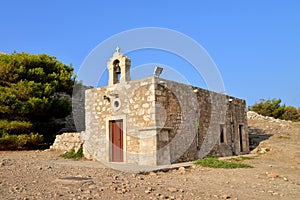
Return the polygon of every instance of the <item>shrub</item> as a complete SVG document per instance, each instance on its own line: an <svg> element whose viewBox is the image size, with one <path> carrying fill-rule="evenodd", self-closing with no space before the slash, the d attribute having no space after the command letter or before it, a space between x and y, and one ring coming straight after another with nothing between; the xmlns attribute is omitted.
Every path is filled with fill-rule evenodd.
<svg viewBox="0 0 300 200"><path fill-rule="evenodd" d="M252 166L245 164L232 162L219 160L218 158L213 157L209 157L207 158L201 159L194 162L194 164L204 166L202 167L217 168L224 168L228 169L235 168L252 168Z"/></svg>
<svg viewBox="0 0 300 200"><path fill-rule="evenodd" d="M61 155L60 156L60 157L68 159L73 159L82 158L83 156L83 150L82 145L75 154L75 152L74 148L70 149L68 152Z"/></svg>
<svg viewBox="0 0 300 200"><path fill-rule="evenodd" d="M251 157L239 156L241 157L231 158L230 161L234 161L239 162L246 160L250 160L255 159Z"/></svg>
<svg viewBox="0 0 300 200"><path fill-rule="evenodd" d="M282 115L282 119L287 120L296 121L300 119L300 113L298 113L298 111L295 107L291 106L287 106L286 109L285 113Z"/></svg>
<svg viewBox="0 0 300 200"><path fill-rule="evenodd" d="M32 123L27 121L14 121L0 120L0 135L1 137L3 133L7 133L11 135L16 135L21 134L30 133L30 129L32 128Z"/></svg>
<svg viewBox="0 0 300 200"><path fill-rule="evenodd" d="M261 99L260 102L255 104L250 107L249 106L249 110L256 112L259 114L266 116L277 118L281 118L284 113L286 108L285 105L280 105L281 103L281 99L275 99L269 100Z"/></svg>
<svg viewBox="0 0 300 200"><path fill-rule="evenodd" d="M11 145L15 146L15 142L17 139L17 135L10 135L7 133L3 133L1 138L0 139L0 143L3 148L5 147L3 146L13 146Z"/></svg>
<svg viewBox="0 0 300 200"><path fill-rule="evenodd" d="M71 99L68 97L72 94L75 77L73 73L73 67L70 65L66 65L56 59L56 57L43 54L37 55L33 55L26 53L18 53L14 52L13 54L6 54L0 55L0 132L0 137L5 133L10 134L10 139L20 146L27 144L32 138L20 135L18 140L13 135L30 134L31 132L38 133L44 136L44 141L50 143L54 142L54 137L64 125L63 123L55 123L71 114Z"/></svg>
<svg viewBox="0 0 300 200"><path fill-rule="evenodd" d="M33 148L37 146L42 142L43 142L43 136L38 134L39 133L34 134L34 133L27 134L13 135L9 135L8 133L4 133L0 139L1 150L2 149L22 149Z"/></svg>
<svg viewBox="0 0 300 200"><path fill-rule="evenodd" d="M256 112L259 114L266 116L277 118L285 120L298 121L300 120L300 108L298 108L298 109L293 106L291 106L281 105L281 99L277 99L267 100L261 99L260 102L253 105L249 107L249 110L252 111Z"/></svg>
<svg viewBox="0 0 300 200"><path fill-rule="evenodd" d="M290 139L290 137L288 136L278 136L279 139Z"/></svg>

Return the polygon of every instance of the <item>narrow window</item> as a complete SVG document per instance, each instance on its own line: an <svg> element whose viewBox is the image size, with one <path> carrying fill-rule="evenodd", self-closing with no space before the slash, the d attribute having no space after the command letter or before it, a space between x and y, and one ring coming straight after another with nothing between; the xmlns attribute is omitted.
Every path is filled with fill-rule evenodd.
<svg viewBox="0 0 300 200"><path fill-rule="evenodd" d="M220 127L220 143L225 143L225 137L224 128L224 124L221 124Z"/></svg>
<svg viewBox="0 0 300 200"><path fill-rule="evenodd" d="M240 144L240 152L243 152L243 140L244 130L244 126L243 125L239 125L239 130Z"/></svg>

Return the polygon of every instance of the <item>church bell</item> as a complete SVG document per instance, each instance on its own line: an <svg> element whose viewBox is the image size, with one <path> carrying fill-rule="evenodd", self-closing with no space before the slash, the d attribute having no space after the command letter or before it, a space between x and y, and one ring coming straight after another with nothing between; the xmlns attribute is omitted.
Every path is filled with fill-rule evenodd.
<svg viewBox="0 0 300 200"><path fill-rule="evenodd" d="M116 74L121 74L121 69L119 65L116 65L115 70Z"/></svg>

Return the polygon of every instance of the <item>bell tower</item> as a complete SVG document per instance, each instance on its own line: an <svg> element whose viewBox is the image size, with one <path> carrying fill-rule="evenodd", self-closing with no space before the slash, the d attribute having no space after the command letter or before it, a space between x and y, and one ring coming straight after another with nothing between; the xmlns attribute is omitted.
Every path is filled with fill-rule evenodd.
<svg viewBox="0 0 300 200"><path fill-rule="evenodd" d="M112 58L108 61L107 66L109 74L109 76L108 85L111 86L118 83L124 83L128 81L130 81L130 71L131 61L128 57L121 53L120 54L120 49L121 48L117 47L115 53L114 53Z"/></svg>

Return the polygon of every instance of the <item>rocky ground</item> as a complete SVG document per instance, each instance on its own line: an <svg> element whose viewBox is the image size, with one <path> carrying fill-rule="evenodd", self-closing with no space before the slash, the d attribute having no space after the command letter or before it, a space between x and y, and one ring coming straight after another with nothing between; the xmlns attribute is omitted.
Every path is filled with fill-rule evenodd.
<svg viewBox="0 0 300 200"><path fill-rule="evenodd" d="M83 160L65 160L58 157L61 152L49 151L40 151L0 152L0 199L300 199L300 124L270 119L260 119L253 117L249 120L251 144L258 156L251 160L242 161L255 167L248 169L213 169L196 166L185 169L172 170L167 172L152 172L148 174L135 174L122 172L107 168L95 162Z"/></svg>

